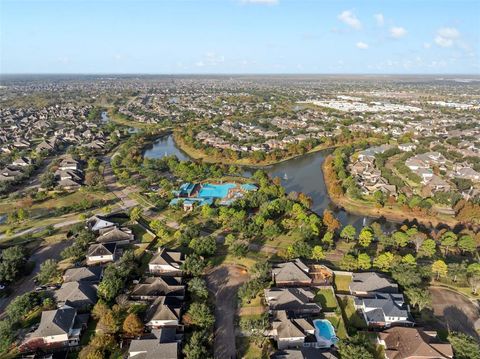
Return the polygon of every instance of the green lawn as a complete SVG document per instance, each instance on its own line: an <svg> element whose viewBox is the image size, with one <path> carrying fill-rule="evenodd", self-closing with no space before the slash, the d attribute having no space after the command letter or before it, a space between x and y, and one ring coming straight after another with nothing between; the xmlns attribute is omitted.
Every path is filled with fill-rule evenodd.
<svg viewBox="0 0 480 359"><path fill-rule="evenodd" d="M321 305L323 310L327 311L331 311L335 310L336 307L337 309L337 304L335 296L332 290L327 288L323 289L321 289L317 292L315 297L315 301Z"/></svg>
<svg viewBox="0 0 480 359"><path fill-rule="evenodd" d="M87 328L81 337L80 342L81 345L87 345L93 336L94 336L97 324L98 321L91 318L88 323Z"/></svg>
<svg viewBox="0 0 480 359"><path fill-rule="evenodd" d="M336 275L335 273L334 278L334 285L336 289L337 292L344 293L349 293L349 286L351 282L352 278L350 275Z"/></svg>
<svg viewBox="0 0 480 359"><path fill-rule="evenodd" d="M268 358L267 352L257 345L251 338L247 337L236 337L236 349L239 358L246 359L259 359Z"/></svg>
<svg viewBox="0 0 480 359"><path fill-rule="evenodd" d="M136 240L140 241L142 243L150 243L154 238L153 236L146 231L143 227L138 224L134 224L131 228L134 234Z"/></svg>
<svg viewBox="0 0 480 359"><path fill-rule="evenodd" d="M326 316L325 319L329 320L335 329L336 335L338 338L342 339L346 339L348 336L345 324L341 316L337 315L333 316Z"/></svg>
<svg viewBox="0 0 480 359"><path fill-rule="evenodd" d="M343 313L343 317L348 328L364 329L368 328L364 319L355 309L353 299L349 297L339 298L338 296L338 300Z"/></svg>

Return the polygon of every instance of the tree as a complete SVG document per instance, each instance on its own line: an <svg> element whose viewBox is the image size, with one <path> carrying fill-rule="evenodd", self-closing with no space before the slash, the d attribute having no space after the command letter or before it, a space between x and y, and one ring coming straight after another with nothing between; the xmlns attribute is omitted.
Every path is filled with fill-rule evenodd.
<svg viewBox="0 0 480 359"><path fill-rule="evenodd" d="M134 222L138 221L141 217L143 213L142 209L139 207L133 207L130 211L129 215L132 222Z"/></svg>
<svg viewBox="0 0 480 359"><path fill-rule="evenodd" d="M365 253L360 253L357 258L357 268L363 270L367 270L371 268L371 259L369 255Z"/></svg>
<svg viewBox="0 0 480 359"><path fill-rule="evenodd" d="M321 242L329 247L333 246L334 241L333 240L333 232L327 231L322 238Z"/></svg>
<svg viewBox="0 0 480 359"><path fill-rule="evenodd" d="M480 346L476 340L470 336L462 333L457 333L453 332L449 334L448 339L452 346L454 353L454 357L457 359L480 359Z"/></svg>
<svg viewBox="0 0 480 359"><path fill-rule="evenodd" d="M41 176L40 183L42 188L44 188L49 189L54 187L56 182L54 173L51 171L49 171L47 172Z"/></svg>
<svg viewBox="0 0 480 359"><path fill-rule="evenodd" d="M212 329L215 319L208 306L204 303L193 302L190 306L186 314L190 323L200 328L207 329Z"/></svg>
<svg viewBox="0 0 480 359"><path fill-rule="evenodd" d="M358 241L361 246L365 248L369 246L371 243L373 239L373 235L372 231L370 227L364 227L361 231L358 238Z"/></svg>
<svg viewBox="0 0 480 359"><path fill-rule="evenodd" d="M0 321L0 353L3 353L7 351L10 347L15 337L12 328L13 326L10 320L6 319Z"/></svg>
<svg viewBox="0 0 480 359"><path fill-rule="evenodd" d="M442 260L436 260L432 265L432 267L431 268L433 273L436 274L436 277L437 281L440 277L444 277L447 275L448 271L448 267L446 263Z"/></svg>
<svg viewBox="0 0 480 359"><path fill-rule="evenodd" d="M202 330L198 330L193 332L187 343L183 349L183 353L186 359L201 359L208 358L209 356L208 343L211 342L211 337L206 331Z"/></svg>
<svg viewBox="0 0 480 359"><path fill-rule="evenodd" d="M450 277L451 277L453 282L457 282L457 281L460 277L462 280L466 279L468 273L468 269L467 268L466 263L462 262L463 263L449 263L448 266L448 272Z"/></svg>
<svg viewBox="0 0 480 359"><path fill-rule="evenodd" d="M132 313L131 313L129 314L128 314L123 323L123 332L130 336L136 337L141 335L142 334L144 330L144 326L142 322L136 314Z"/></svg>
<svg viewBox="0 0 480 359"><path fill-rule="evenodd" d="M389 271L393 263L394 257L394 255L390 252L385 252L376 257L373 262L373 266L381 270L382 271Z"/></svg>
<svg viewBox="0 0 480 359"><path fill-rule="evenodd" d="M408 244L409 240L409 236L405 233L400 231L395 231L392 236L394 240L397 247L404 247Z"/></svg>
<svg viewBox="0 0 480 359"><path fill-rule="evenodd" d="M36 292L28 292L24 294L16 297L15 297L6 308L5 312L12 323L18 322L34 309L40 306L42 302L40 295Z"/></svg>
<svg viewBox="0 0 480 359"><path fill-rule="evenodd" d="M464 235L459 239L458 243L458 247L462 252L463 253L467 252L470 253L475 253L477 248L475 240L472 236L468 235Z"/></svg>
<svg viewBox="0 0 480 359"><path fill-rule="evenodd" d="M416 265L416 260L414 256L411 254L409 253L402 257L402 258L401 262L407 264L412 265Z"/></svg>
<svg viewBox="0 0 480 359"><path fill-rule="evenodd" d="M343 270L349 270L349 271L357 269L357 261L355 257L353 255L349 254L345 254L339 264L340 268Z"/></svg>
<svg viewBox="0 0 480 359"><path fill-rule="evenodd" d="M197 255L202 256L210 256L214 254L216 250L216 239L212 236L203 236L201 237L197 237L191 240L189 244L189 248L191 248Z"/></svg>
<svg viewBox="0 0 480 359"><path fill-rule="evenodd" d="M412 305L412 306L417 307L420 312L425 308L431 305L431 298L430 293L428 289L415 287L416 288L407 288L405 292L405 293L409 300Z"/></svg>
<svg viewBox="0 0 480 359"><path fill-rule="evenodd" d="M206 281L199 277L193 277L188 283L188 289L192 295L195 300L204 300L208 298L208 290L205 282Z"/></svg>
<svg viewBox="0 0 480 359"><path fill-rule="evenodd" d="M205 268L205 263L203 259L199 256L195 254L194 254L187 256L187 257L182 265L182 269L186 274L194 276L198 276L202 274L202 273Z"/></svg>
<svg viewBox="0 0 480 359"><path fill-rule="evenodd" d="M435 241L431 239L428 239L423 242L417 255L419 258L424 257L430 258L435 254L436 250L436 245Z"/></svg>
<svg viewBox="0 0 480 359"><path fill-rule="evenodd" d="M37 279L40 283L45 284L57 282L60 278L61 274L61 271L59 270L57 261L53 259L48 259L43 263L41 264L39 272L37 275Z"/></svg>
<svg viewBox="0 0 480 359"><path fill-rule="evenodd" d="M118 332L120 327L117 319L114 314L113 310L108 310L105 314L105 315L101 317L98 323L99 327L99 328L103 333L108 334L114 334Z"/></svg>
<svg viewBox="0 0 480 359"><path fill-rule="evenodd" d="M330 210L325 210L323 214L323 222L324 224L330 232L334 232L341 227L341 225L337 218L336 218Z"/></svg>
<svg viewBox="0 0 480 359"><path fill-rule="evenodd" d="M344 239L347 243L348 242L355 239L356 234L356 230L354 226L350 225L348 225L344 227L340 234L340 237Z"/></svg>
<svg viewBox="0 0 480 359"><path fill-rule="evenodd" d="M399 284L404 287L417 286L422 282L422 278L416 267L406 263L401 263L392 268L392 276L395 281Z"/></svg>
<svg viewBox="0 0 480 359"><path fill-rule="evenodd" d="M473 276L468 277L468 282L471 288L472 293L476 295L478 290L480 287L480 276L475 275Z"/></svg>
<svg viewBox="0 0 480 359"><path fill-rule="evenodd" d="M447 231L442 235L440 239L441 245L444 249L446 255L450 254L449 253L451 248L452 248L456 245L457 241L457 235L451 231Z"/></svg>
<svg viewBox="0 0 480 359"><path fill-rule="evenodd" d="M4 283L7 282L11 282L16 279L18 275L23 268L25 263L25 254L23 248L19 246L13 246L3 250L0 255L0 282Z"/></svg>
<svg viewBox="0 0 480 359"><path fill-rule="evenodd" d="M374 355L375 349L371 342L366 335L358 334L347 340L341 340L338 346L338 351L341 359L351 359L355 358L362 359L374 359Z"/></svg>
<svg viewBox="0 0 480 359"><path fill-rule="evenodd" d="M322 247L318 245L315 245L312 250L311 259L316 260L321 260L325 258L325 254Z"/></svg>

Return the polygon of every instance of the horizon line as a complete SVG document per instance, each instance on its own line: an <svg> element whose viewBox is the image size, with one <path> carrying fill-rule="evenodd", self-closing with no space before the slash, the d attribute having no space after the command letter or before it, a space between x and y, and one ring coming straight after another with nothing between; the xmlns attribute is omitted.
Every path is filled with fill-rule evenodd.
<svg viewBox="0 0 480 359"><path fill-rule="evenodd" d="M149 76L253 76L274 76L278 75L289 76L341 76L473 76L480 77L480 73L409 73L359 73L361 72L343 73L307 73L282 72L268 73L255 72L249 73L234 73L236 72L228 73L194 73L178 73L128 72L114 72L110 73L106 72L65 72L54 73L42 72L38 73L32 72L23 72L13 73L0 73L0 78L4 76L31 76L68 75L73 76L86 75L103 76L107 75L114 76L130 76L134 75Z"/></svg>

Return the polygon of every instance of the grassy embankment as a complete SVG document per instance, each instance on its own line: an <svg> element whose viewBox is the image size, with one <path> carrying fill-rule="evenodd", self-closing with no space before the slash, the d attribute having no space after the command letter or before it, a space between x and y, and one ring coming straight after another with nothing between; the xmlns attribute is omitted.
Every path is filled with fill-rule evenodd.
<svg viewBox="0 0 480 359"><path fill-rule="evenodd" d="M179 148L192 158L196 160L201 160L208 163L219 163L227 165L235 165L253 167L263 167L279 163L298 157L302 156L308 153L312 153L331 148L336 147L328 144L320 144L304 154L300 154L290 155L285 157L280 160L272 160L256 161L250 158L244 158L235 160L227 158L215 157L210 156L203 151L195 148L185 143L181 137L178 133L174 133L173 137L178 148Z"/></svg>
<svg viewBox="0 0 480 359"><path fill-rule="evenodd" d="M333 189L336 185L336 179L332 176L327 176L326 173L330 173L329 169L332 165L333 156L328 156L325 160L323 166L324 179L329 196L334 204L347 210L346 211L354 214L377 218L383 217L390 221L401 223L406 220L409 221L415 221L422 224L435 227L440 224L446 224L452 227L461 223L453 217L441 214L434 215L430 215L423 213L419 213L407 210L402 206L398 204L388 205L379 208L377 204L370 201L354 199L349 197L345 194L341 195L336 194Z"/></svg>

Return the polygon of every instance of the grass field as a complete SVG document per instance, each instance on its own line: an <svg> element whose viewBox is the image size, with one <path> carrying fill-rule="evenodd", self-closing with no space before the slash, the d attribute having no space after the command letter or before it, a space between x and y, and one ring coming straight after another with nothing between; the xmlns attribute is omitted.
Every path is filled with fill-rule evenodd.
<svg viewBox="0 0 480 359"><path fill-rule="evenodd" d="M146 231L143 227L138 224L135 224L131 226L131 228L136 240L140 241L142 243L150 243L154 238L151 234Z"/></svg>
<svg viewBox="0 0 480 359"><path fill-rule="evenodd" d="M236 337L236 349L239 358L248 359L259 359L268 358L267 352L257 345L251 338L247 337Z"/></svg>
<svg viewBox="0 0 480 359"><path fill-rule="evenodd" d="M351 282L352 278L350 275L335 275L334 278L334 285L336 289L337 292L342 293L349 293L349 286Z"/></svg>
<svg viewBox="0 0 480 359"><path fill-rule="evenodd" d="M354 306L353 298L348 297L339 298L339 303L343 313L343 317L348 328L352 328L361 329L366 329L367 326L365 320L357 312Z"/></svg>
<svg viewBox="0 0 480 359"><path fill-rule="evenodd" d="M337 307L337 302L334 294L333 291L328 288L324 288L326 289L320 289L316 294L315 298L315 302L319 303L324 311L332 311L336 309Z"/></svg>
<svg viewBox="0 0 480 359"><path fill-rule="evenodd" d="M348 335L345 324L342 317L340 315L336 315L334 316L326 316L325 319L329 320L335 329L336 335L339 339L345 339L349 336Z"/></svg>

